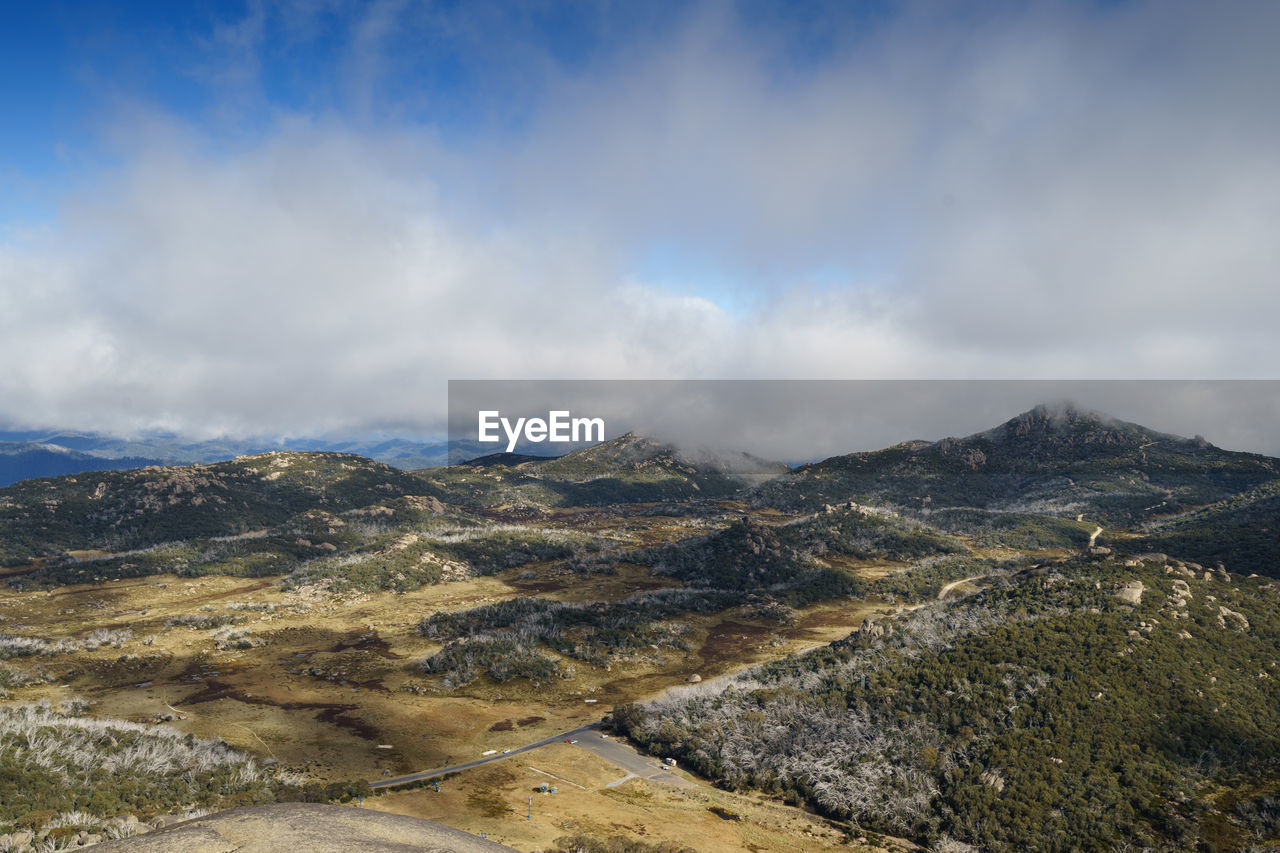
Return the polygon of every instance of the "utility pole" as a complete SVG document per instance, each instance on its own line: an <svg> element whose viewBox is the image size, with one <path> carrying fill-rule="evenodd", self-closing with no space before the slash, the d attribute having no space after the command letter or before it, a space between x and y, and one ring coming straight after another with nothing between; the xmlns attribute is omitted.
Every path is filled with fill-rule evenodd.
<svg viewBox="0 0 1280 853"><path fill-rule="evenodd" d="M531 820L532 816L531 810L533 798L531 796L527 798L528 806L528 812L527 819Z"/></svg>

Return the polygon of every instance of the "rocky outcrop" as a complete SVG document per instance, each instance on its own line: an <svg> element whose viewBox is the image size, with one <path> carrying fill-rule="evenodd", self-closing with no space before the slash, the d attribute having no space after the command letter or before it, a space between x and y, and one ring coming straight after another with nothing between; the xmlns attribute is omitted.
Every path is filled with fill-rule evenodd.
<svg viewBox="0 0 1280 853"><path fill-rule="evenodd" d="M872 617L866 617L856 632L856 636L862 639L869 640L874 640L882 637L891 632L891 627L881 621L877 621Z"/></svg>
<svg viewBox="0 0 1280 853"><path fill-rule="evenodd" d="M1177 619L1189 619L1188 604L1194 597L1189 584L1179 577L1172 582L1172 591L1166 598L1165 611Z"/></svg>
<svg viewBox="0 0 1280 853"><path fill-rule="evenodd" d="M100 853L283 853L290 850L311 853L345 853L358 850L364 853L408 853L412 851L436 853L510 853L510 848L431 821L366 809L318 804L289 803L249 807L225 811L168 826L144 836L106 842L93 848Z"/></svg>
<svg viewBox="0 0 1280 853"><path fill-rule="evenodd" d="M1219 606L1219 613L1217 620L1220 627L1225 628L1229 627L1234 630L1241 632L1245 632L1249 630L1249 623L1246 617L1241 613L1232 610L1224 606Z"/></svg>
<svg viewBox="0 0 1280 853"><path fill-rule="evenodd" d="M1123 587L1114 594L1122 601L1130 604L1137 605L1141 603L1142 594L1145 590L1143 583L1137 580L1126 582Z"/></svg>

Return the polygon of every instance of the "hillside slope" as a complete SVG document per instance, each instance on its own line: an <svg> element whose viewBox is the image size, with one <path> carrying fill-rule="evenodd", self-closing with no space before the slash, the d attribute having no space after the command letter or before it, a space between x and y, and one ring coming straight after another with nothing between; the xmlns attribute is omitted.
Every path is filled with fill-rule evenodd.
<svg viewBox="0 0 1280 853"><path fill-rule="evenodd" d="M542 459L514 454L495 454L467 464L416 471L440 498L466 506L596 506L609 504L731 497L750 485L786 472L788 466L743 454L728 456L707 454L689 455L670 445L630 433L615 439L559 457Z"/></svg>
<svg viewBox="0 0 1280 853"><path fill-rule="evenodd" d="M1057 410L1041 405L993 429L963 438L949 438L934 442L910 442L882 450L839 456L806 466L756 488L751 495L755 504L793 509L852 499L886 503L924 513L946 507L984 508L1062 516L1087 515L1103 523L1125 525L1218 501L1280 476L1280 461L1266 456L1222 450L1200 439L1185 439L1075 408Z"/></svg>
<svg viewBox="0 0 1280 853"><path fill-rule="evenodd" d="M677 691L666 699L618 710L619 725L640 744L727 786L792 795L831 816L934 844L950 839L984 850L1112 850L1124 844L1155 850L1242 849L1251 841L1280 840L1280 813L1271 797L1280 745L1280 584L1201 577L1177 562L1158 558L1135 565L1077 558L1019 572L958 603L937 602L867 627L822 650L770 664L720 684Z"/></svg>
<svg viewBox="0 0 1280 853"><path fill-rule="evenodd" d="M73 549L125 550L198 537L228 536L268 527L307 510L341 511L423 491L421 481L409 474L362 457L328 453L268 453L216 464L101 472L78 476L24 481L0 490L0 561L15 564Z"/></svg>
<svg viewBox="0 0 1280 853"><path fill-rule="evenodd" d="M1173 519L1152 525L1150 534L1144 541L1144 547L1154 551L1165 551L1211 565L1221 562L1234 571L1280 577L1280 480L1276 480Z"/></svg>

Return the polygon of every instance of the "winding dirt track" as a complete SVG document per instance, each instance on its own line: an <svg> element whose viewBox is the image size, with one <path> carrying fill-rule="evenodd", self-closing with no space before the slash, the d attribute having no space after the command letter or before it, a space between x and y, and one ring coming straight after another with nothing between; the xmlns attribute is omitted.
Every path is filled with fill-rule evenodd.
<svg viewBox="0 0 1280 853"><path fill-rule="evenodd" d="M981 574L946 583L941 589L937 596L937 600L941 601L946 599L947 595L955 588L963 584L978 580L986 576Z"/></svg>

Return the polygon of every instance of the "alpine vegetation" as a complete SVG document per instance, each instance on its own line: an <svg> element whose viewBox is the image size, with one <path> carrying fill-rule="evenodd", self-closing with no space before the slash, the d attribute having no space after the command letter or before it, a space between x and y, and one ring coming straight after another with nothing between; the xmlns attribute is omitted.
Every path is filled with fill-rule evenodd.
<svg viewBox="0 0 1280 853"><path fill-rule="evenodd" d="M1268 784L1280 746L1280 683L1273 675L1280 636L1276 585L1257 578L1235 583L1212 574L1203 580L1158 556L1158 565L1074 557L988 579L989 588L958 603L937 601L893 618L868 623L839 643L757 668L727 682L676 691L651 704L623 706L615 713L620 728L650 750L731 788L756 788L809 804L829 816L934 844L948 839L986 850L1111 850L1124 841L1157 850L1189 850L1225 831L1222 819L1197 797L1197 790L1229 790L1232 826L1272 811Z"/></svg>
<svg viewBox="0 0 1280 853"><path fill-rule="evenodd" d="M0 704L0 826L7 823L37 829L61 813L79 811L105 818L122 814L150 814L193 805L222 806L272 802L301 785L301 775L263 767L251 757L216 739L200 739L167 726L85 716L87 705L79 700L55 705L48 702Z"/></svg>
<svg viewBox="0 0 1280 853"><path fill-rule="evenodd" d="M634 659L645 654L646 648L689 651L688 625L667 621L679 614L711 612L739 602L742 596L715 590L659 590L636 594L618 602L563 603L539 598L514 599L464 611L439 613L422 620L417 629L422 636L447 641L446 647L419 664L427 673L444 674L446 688L465 684L486 673L497 682L523 677L538 683L556 677L573 678L575 668L538 651L544 647L565 657L604 667L615 657Z"/></svg>
<svg viewBox="0 0 1280 853"><path fill-rule="evenodd" d="M82 639L64 638L55 640L6 634L0 634L0 659L20 657L47 656L73 653L81 651L92 651L105 646L119 649L134 636L130 629L100 629L95 630Z"/></svg>

